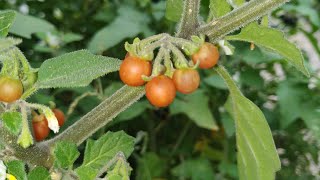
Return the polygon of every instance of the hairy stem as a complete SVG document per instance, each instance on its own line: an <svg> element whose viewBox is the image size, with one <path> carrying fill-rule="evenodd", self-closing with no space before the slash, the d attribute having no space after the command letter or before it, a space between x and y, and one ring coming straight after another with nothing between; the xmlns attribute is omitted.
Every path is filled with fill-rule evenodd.
<svg viewBox="0 0 320 180"><path fill-rule="evenodd" d="M176 36L179 37L187 39L189 39L191 35L193 35L195 31L199 26L199 18L198 20L200 5L200 0L185 0L183 10L182 18L181 18L177 34Z"/></svg>
<svg viewBox="0 0 320 180"><path fill-rule="evenodd" d="M29 148L25 149L21 147L16 143L17 137L11 134L5 129L0 122L0 141L4 141L6 145L12 149L14 156L30 164L35 165L39 165L44 166L50 168L53 164L53 159L51 151L57 141L64 141L73 142L79 145L83 142L95 132L99 129L104 126L108 123L116 116L121 112L127 108L143 96L145 92L143 87L134 87L124 86L109 98L105 100L99 105L63 132L61 134L50 140L39 143Z"/></svg>
<svg viewBox="0 0 320 180"><path fill-rule="evenodd" d="M4 127L2 123L0 123L0 141L4 142L5 145L10 149L15 157L26 162L30 164L37 165L41 165L45 167L49 168L53 165L53 160L51 159L50 150L47 144L45 143L39 143L35 146L25 149L16 143L17 141L17 136L16 136L12 134Z"/></svg>
<svg viewBox="0 0 320 180"><path fill-rule="evenodd" d="M210 38L211 42L215 42L220 39L224 36L232 32L265 15L272 10L280 6L290 0L253 0L236 9L224 16L214 20L207 24L198 28L197 31L200 34L205 34Z"/></svg>
<svg viewBox="0 0 320 180"><path fill-rule="evenodd" d="M53 146L58 141L66 141L73 142L79 145L83 142L95 132L99 129L104 126L108 123L121 112L123 111L143 96L145 92L143 87L134 87L124 86L116 92L112 96L105 100L99 105L79 120L63 132L48 142L49 146Z"/></svg>

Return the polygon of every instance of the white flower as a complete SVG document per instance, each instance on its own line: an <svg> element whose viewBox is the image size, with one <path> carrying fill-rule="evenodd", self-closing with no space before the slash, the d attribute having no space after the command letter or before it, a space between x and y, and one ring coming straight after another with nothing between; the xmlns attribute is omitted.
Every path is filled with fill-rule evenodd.
<svg viewBox="0 0 320 180"><path fill-rule="evenodd" d="M59 126L58 121L51 109L49 109L45 111L44 114L48 121L48 125L51 130L55 133L58 133L59 131Z"/></svg>
<svg viewBox="0 0 320 180"><path fill-rule="evenodd" d="M0 180L5 180L6 178L6 167L3 162L3 161L0 160Z"/></svg>
<svg viewBox="0 0 320 180"><path fill-rule="evenodd" d="M233 55L233 51L232 47L228 46L228 44L226 44L224 40L220 40L218 43L219 45L224 51L226 55Z"/></svg>

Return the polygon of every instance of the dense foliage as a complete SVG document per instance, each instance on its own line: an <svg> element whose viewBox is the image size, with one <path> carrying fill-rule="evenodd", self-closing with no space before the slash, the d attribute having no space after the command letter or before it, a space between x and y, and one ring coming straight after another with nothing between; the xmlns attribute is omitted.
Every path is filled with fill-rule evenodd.
<svg viewBox="0 0 320 180"><path fill-rule="evenodd" d="M86 143L82 143L78 146L63 141L56 144L54 152L56 158L54 162L55 171L51 171L51 178L62 174L67 178L72 178L78 175L83 179L92 179L98 175L112 179L128 177L131 172L130 178L139 180L164 179L190 179L194 180L229 179L238 179L244 177L268 178L276 171L276 179L320 179L320 70L320 2L315 0L294 0L269 14L225 37L223 42L219 42L220 57L219 64L224 65L211 69L198 69L201 81L198 89L190 94L177 93L174 102L166 108L158 108L151 105L145 97L136 102L94 133ZM106 99L111 98L105 105L113 102L112 98L122 93L114 94L123 84L116 69L127 54L124 43L133 42L136 37L143 39L153 35L165 32L174 36L182 13L183 0L88 0L74 1L70 0L40 1L9 0L0 2L1 9L11 9L16 11L15 20L9 30L9 37L22 38L8 40L4 43L0 40L0 54L7 44L18 46L34 69L39 68L36 86L39 90L27 99L25 106L46 111L44 107L33 106L40 104L48 107L61 109L65 115L65 121L61 128L59 134L76 122ZM26 162L14 161L8 157L3 144L0 159L4 161L9 173L20 179L38 179L42 174L43 179L49 179L49 172L43 167L37 167L27 172L23 171ZM202 24L222 16L241 5L245 1L235 0L233 7L223 0L202 0L200 10ZM22 121L18 112L6 112L1 115L2 122L17 136L23 123L16 124L5 121ZM246 167L250 172L239 172L237 168L242 168L237 154L247 161L258 161L256 165ZM244 149L252 147L259 156L258 160L251 158ZM137 99L142 96L138 88L135 93L127 94ZM301 50L305 61L301 61L300 52L294 44L289 42L295 42ZM258 165L264 166L269 172L259 172ZM58 136L51 131L47 139ZM111 118L114 111L103 114ZM269 147L264 151L258 152L260 147ZM280 158L281 170L277 171L280 167L277 152ZM72 137L69 141L80 142ZM216 37L208 35L205 40ZM86 127L82 127L79 132L85 131ZM274 140L276 151L272 141L271 134ZM130 91L124 87L123 92ZM37 110L33 114L41 113ZM253 122L251 117L258 121Z"/></svg>

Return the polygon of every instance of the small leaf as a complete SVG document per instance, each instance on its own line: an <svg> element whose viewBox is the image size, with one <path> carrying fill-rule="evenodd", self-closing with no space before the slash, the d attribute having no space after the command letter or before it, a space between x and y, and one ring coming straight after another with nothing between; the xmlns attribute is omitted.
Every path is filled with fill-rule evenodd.
<svg viewBox="0 0 320 180"><path fill-rule="evenodd" d="M22 125L22 117L20 113L18 112L3 112L5 113L1 114L1 118L5 127L12 133L16 135L18 135L21 129Z"/></svg>
<svg viewBox="0 0 320 180"><path fill-rule="evenodd" d="M113 158L117 160L116 161L113 168L108 170L108 172L105 178L109 180L130 180L130 176L132 169L129 164L126 160L122 153L119 153Z"/></svg>
<svg viewBox="0 0 320 180"><path fill-rule="evenodd" d="M228 88L224 81L219 75L215 74L210 76L209 76L204 79L204 82L210 86L221 89L223 89L223 90Z"/></svg>
<svg viewBox="0 0 320 180"><path fill-rule="evenodd" d="M226 70L219 65L216 70L228 85L232 102L233 117L235 118L237 147L238 153L238 165L240 177L241 180L247 179L250 180L262 180L275 179L275 172L281 168L280 160L273 140L271 131L263 114L259 108L242 94Z"/></svg>
<svg viewBox="0 0 320 180"><path fill-rule="evenodd" d="M92 180L96 179L97 174L98 174L97 170L91 167L85 166L81 166L75 170L79 178L79 180Z"/></svg>
<svg viewBox="0 0 320 180"><path fill-rule="evenodd" d="M49 173L47 169L43 167L38 167L40 166L34 168L34 170L33 168L31 172L29 172L28 177L29 180L51 180L50 174Z"/></svg>
<svg viewBox="0 0 320 180"><path fill-rule="evenodd" d="M97 140L95 141L89 140L86 147L83 164L75 170L81 180L90 180L95 178L99 173L118 152L123 152L126 158L133 152L134 146L134 138L128 135L122 131L117 132L109 132Z"/></svg>
<svg viewBox="0 0 320 180"><path fill-rule="evenodd" d="M125 39L125 38L137 36L141 32L150 31L146 25L149 21L149 17L142 13L132 8L128 7L123 7L118 10L119 16L110 24L98 31L94 36L89 43L88 48L91 52L96 54L100 54L104 51L116 45Z"/></svg>
<svg viewBox="0 0 320 180"><path fill-rule="evenodd" d="M77 145L73 143L65 142L58 142L55 147L54 151L55 159L55 166L58 168L64 168L66 169L73 166L73 164L80 154L77 148Z"/></svg>
<svg viewBox="0 0 320 180"><path fill-rule="evenodd" d="M169 20L176 22L178 22L180 19L182 15L183 7L183 0L167 0L166 3L166 10L165 17Z"/></svg>
<svg viewBox="0 0 320 180"><path fill-rule="evenodd" d="M306 125L311 131L316 138L319 139L320 137L320 113L319 108L320 110L319 104L315 102L305 102L305 104L303 104L304 109L300 111L302 111L301 116Z"/></svg>
<svg viewBox="0 0 320 180"><path fill-rule="evenodd" d="M120 122L130 120L138 116L144 112L150 105L150 103L146 101L138 101L132 105L127 109L119 114L114 120L114 122Z"/></svg>
<svg viewBox="0 0 320 180"><path fill-rule="evenodd" d="M262 89L264 85L264 81L262 77L259 74L260 72L261 71L249 68L242 71L241 70L240 79L240 83L243 84L244 84L257 89Z"/></svg>
<svg viewBox="0 0 320 180"><path fill-rule="evenodd" d="M136 179L143 180L150 180L159 178L164 177L164 176L166 172L166 162L162 159L156 154L152 152L142 155L144 156L140 158L139 157L138 164Z"/></svg>
<svg viewBox="0 0 320 180"><path fill-rule="evenodd" d="M181 178L182 179L189 178L187 179L191 178L191 180L214 180L215 178L215 176L213 172L213 168L210 162L206 159L198 158L200 159L195 159L187 160L181 163L181 164L174 168L171 171L173 175Z"/></svg>
<svg viewBox="0 0 320 180"><path fill-rule="evenodd" d="M108 57L93 55L89 51L85 50L81 50L69 53L68 53L58 57L46 60L41 66L38 73L38 80L36 83L37 88L77 87L84 86L88 85L92 80L111 72L117 71L120 67L121 61L117 59Z"/></svg>
<svg viewBox="0 0 320 180"><path fill-rule="evenodd" d="M42 19L35 17L27 15L26 15L16 12L16 18L11 28L10 29L10 33L29 39L31 38L31 35L37 32L50 32L50 31L54 30L55 27L50 23Z"/></svg>
<svg viewBox="0 0 320 180"><path fill-rule="evenodd" d="M176 99L172 105L170 107L170 111L172 115L183 113L185 114L194 122L200 127L212 130L214 130L218 129L218 127L214 118L209 108L208 101L209 101L208 96L206 96L202 90L199 90L191 94L183 96L183 99Z"/></svg>
<svg viewBox="0 0 320 180"><path fill-rule="evenodd" d="M286 128L298 118L300 117L301 113L301 108L305 106L300 105L305 101L302 97L310 93L308 93L307 89L302 86L298 84L295 84L289 81L284 81L280 83L279 84L277 92L278 101L280 108L281 120L280 122L281 128Z"/></svg>
<svg viewBox="0 0 320 180"><path fill-rule="evenodd" d="M6 37L8 33L9 29L13 22L16 16L16 15L15 11L9 10L5 10L7 11L1 11L0 14L0 37Z"/></svg>
<svg viewBox="0 0 320 180"><path fill-rule="evenodd" d="M25 171L25 165L22 161L14 160L15 161L11 161L7 163L6 164L7 168L7 172L12 175L16 177L17 180L27 180L27 175Z"/></svg>
<svg viewBox="0 0 320 180"><path fill-rule="evenodd" d="M243 28L239 34L235 35L227 36L226 39L229 40L233 40L251 42L257 45L277 53L282 56L290 63L293 65L300 71L307 76L309 76L309 72L304 65L304 59L302 55L300 50L292 43L287 40L282 32L278 30L264 26L259 25L255 22Z"/></svg>

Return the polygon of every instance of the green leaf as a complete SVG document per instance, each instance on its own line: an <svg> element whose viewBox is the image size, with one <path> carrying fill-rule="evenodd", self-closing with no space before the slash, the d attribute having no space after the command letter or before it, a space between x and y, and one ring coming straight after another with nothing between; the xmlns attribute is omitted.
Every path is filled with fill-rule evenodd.
<svg viewBox="0 0 320 180"><path fill-rule="evenodd" d="M148 29L146 25L149 21L149 17L142 13L132 8L128 7L121 7L118 11L119 15L112 23L98 31L94 36L89 43L88 48L92 53L100 54L104 51L116 45L128 37L133 37L137 36L141 32L142 32L146 29Z"/></svg>
<svg viewBox="0 0 320 180"><path fill-rule="evenodd" d="M231 11L231 7L229 3L228 4L227 0L210 0L210 4L209 9L210 7L210 13L213 17L217 18L222 16L230 12Z"/></svg>
<svg viewBox="0 0 320 180"><path fill-rule="evenodd" d="M53 30L54 30L55 27L50 23L42 19L35 17L27 15L26 15L16 12L16 18L11 28L10 29L10 33L12 33L19 36L30 39L32 34L34 33L41 32L49 32Z"/></svg>
<svg viewBox="0 0 320 180"><path fill-rule="evenodd" d="M309 72L304 65L304 60L300 50L292 43L287 40L284 36L283 32L275 29L264 26L259 25L255 22L243 28L239 34L235 35L227 36L226 39L229 40L252 42L257 45L277 53L282 56L290 63L307 76L309 76Z"/></svg>
<svg viewBox="0 0 320 180"><path fill-rule="evenodd" d="M210 76L209 76L204 79L203 81L210 86L221 89L227 89L227 86L224 81L219 75L215 74Z"/></svg>
<svg viewBox="0 0 320 180"><path fill-rule="evenodd" d="M253 64L253 65L261 63L272 63L276 61L283 61L283 58L277 54L266 50L258 47L254 47L256 48L254 50L250 50L249 45L247 46L245 46L241 45L243 46L238 46L235 50L235 56L248 64Z"/></svg>
<svg viewBox="0 0 320 180"><path fill-rule="evenodd" d="M1 11L0 14L0 37L6 37L8 33L9 29L13 22L16 16L16 15L15 11L9 10L5 10L7 11Z"/></svg>
<svg viewBox="0 0 320 180"><path fill-rule="evenodd" d="M234 179L238 179L239 176L238 175L237 165L236 164L232 164L224 161L220 163L219 166L219 170L220 172L229 176L233 178Z"/></svg>
<svg viewBox="0 0 320 180"><path fill-rule="evenodd" d="M181 164L174 168L171 171L173 175L182 178L180 179L191 178L191 180L214 180L215 178L213 168L210 162L206 159L198 158L200 159L195 159L187 160L181 163Z"/></svg>
<svg viewBox="0 0 320 180"><path fill-rule="evenodd" d="M220 66L215 69L225 81L229 88L232 101L233 117L235 118L237 147L238 153L238 166L240 175L240 179L253 180L269 180L275 179L275 172L281 168L281 165L272 136L272 134L267 122L263 114L259 108L242 94L228 73L223 67Z"/></svg>
<svg viewBox="0 0 320 180"><path fill-rule="evenodd" d="M5 127L12 133L16 135L18 135L21 130L22 124L22 117L20 113L18 112L3 112L5 113L1 114L1 119Z"/></svg>
<svg viewBox="0 0 320 180"><path fill-rule="evenodd" d="M79 41L83 39L83 36L79 34L73 33L64 33L66 34L61 33L61 35L60 33L61 39L65 44L70 43L75 41Z"/></svg>
<svg viewBox="0 0 320 180"><path fill-rule="evenodd" d="M73 164L78 157L79 157L80 153L77 148L77 145L73 143L67 142L58 142L55 147L54 151L55 159L55 167L60 168L64 168L66 169L73 166Z"/></svg>
<svg viewBox="0 0 320 180"><path fill-rule="evenodd" d="M235 131L235 127L233 119L229 114L225 113L221 114L221 119L225 132L228 137L232 137L234 135Z"/></svg>
<svg viewBox="0 0 320 180"><path fill-rule="evenodd" d="M161 179L161 177L165 177L166 167L166 162L162 159L156 154L152 152L142 155L144 156L140 158L139 157L138 164L136 179L143 180L150 180L157 179L157 178Z"/></svg>
<svg viewBox="0 0 320 180"><path fill-rule="evenodd" d="M301 117L304 121L306 125L311 131L314 136L318 139L320 138L320 113L319 108L320 110L319 104L311 101L310 102L306 101L308 102L302 103L303 108L301 111Z"/></svg>
<svg viewBox="0 0 320 180"><path fill-rule="evenodd" d="M36 83L36 87L39 88L77 87L85 86L89 84L92 80L111 72L117 71L120 67L121 61L117 59L108 57L93 55L89 51L85 50L80 50L74 52L68 53L61 56L46 60L41 66L38 73L38 80Z"/></svg>
<svg viewBox="0 0 320 180"><path fill-rule="evenodd" d="M112 170L109 169L107 174L106 179L111 180L130 180L130 176L132 169L129 164L126 160L125 157L122 156L122 153L119 153L113 158L117 159L113 168L112 169Z"/></svg>
<svg viewBox="0 0 320 180"><path fill-rule="evenodd" d="M285 4L287 5L283 6L283 9L287 11L295 11L299 13L301 15L307 16L311 22L313 24L319 27L320 27L320 20L318 12L311 4L301 4L297 5ZM312 2L311 0L310 2Z"/></svg>
<svg viewBox="0 0 320 180"><path fill-rule="evenodd" d="M253 87L257 89L262 89L264 85L264 81L262 77L259 75L260 71L258 70L253 69L249 68L251 69L246 69L242 71L241 70L240 79L240 83L243 84L247 85L251 87Z"/></svg>
<svg viewBox="0 0 320 180"><path fill-rule="evenodd" d="M31 172L29 172L28 176L28 180L51 180L50 174L49 173L47 169L43 167L38 167L40 166L34 168L34 170L33 168Z"/></svg>
<svg viewBox="0 0 320 180"><path fill-rule="evenodd" d="M209 99L202 90L199 90L191 94L181 97L184 99L179 99L177 98L170 107L170 111L172 115L178 114L181 113L185 114L194 122L200 127L212 130L216 130L219 128L218 127L214 118L210 110L208 102L209 102Z"/></svg>
<svg viewBox="0 0 320 180"><path fill-rule="evenodd" d="M92 180L96 179L97 174L98 174L97 170L91 167L82 166L80 167L75 170L80 180Z"/></svg>
<svg viewBox="0 0 320 180"><path fill-rule="evenodd" d="M307 83L302 84L302 83L297 82L293 79L288 79L288 80L281 82L278 87L277 94L280 112L281 118L280 124L282 129L286 128L299 118L301 118L316 137L320 137L319 121L320 113L319 108L319 104L318 99L314 98L318 95L312 93L312 91L307 87Z"/></svg>
<svg viewBox="0 0 320 180"><path fill-rule="evenodd" d="M130 120L138 116L144 112L150 105L151 104L147 101L139 101L130 106L129 108L122 112L115 118L113 122L120 122Z"/></svg>
<svg viewBox="0 0 320 180"><path fill-rule="evenodd" d="M282 128L286 128L298 118L299 118L301 113L300 109L302 108L301 103L303 102L302 97L306 94L308 94L302 86L300 85L295 84L289 81L284 81L280 83L279 84L277 92L278 100L278 101L280 108L281 119L280 124Z"/></svg>
<svg viewBox="0 0 320 180"><path fill-rule="evenodd" d="M10 37L8 38L0 38L0 52L3 51L4 51L21 43L23 41L20 39Z"/></svg>
<svg viewBox="0 0 320 180"><path fill-rule="evenodd" d="M7 172L10 174L16 177L17 180L27 180L27 175L25 171L25 165L22 161L14 160L15 161L11 161L7 163L6 162Z"/></svg>
<svg viewBox="0 0 320 180"><path fill-rule="evenodd" d="M117 132L109 132L97 140L95 141L89 140L86 147L83 164L75 170L79 176L81 180L89 180L94 179L113 157L119 152L124 152L125 157L129 157L132 152L133 152L134 148L134 138L128 135L122 131Z"/></svg>
<svg viewBox="0 0 320 180"><path fill-rule="evenodd" d="M167 0L166 3L166 10L165 17L169 20L176 22L177 22L181 19L183 8L183 0Z"/></svg>

